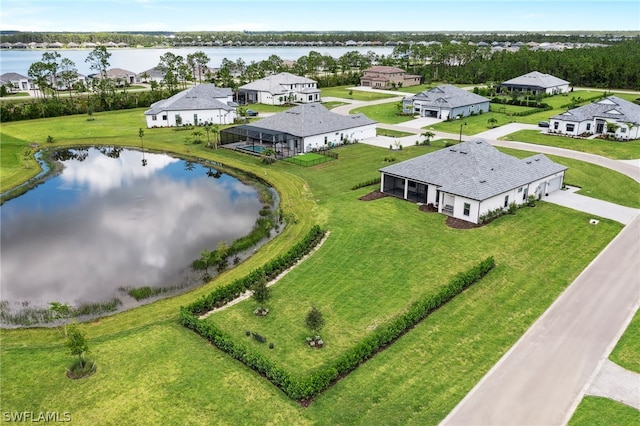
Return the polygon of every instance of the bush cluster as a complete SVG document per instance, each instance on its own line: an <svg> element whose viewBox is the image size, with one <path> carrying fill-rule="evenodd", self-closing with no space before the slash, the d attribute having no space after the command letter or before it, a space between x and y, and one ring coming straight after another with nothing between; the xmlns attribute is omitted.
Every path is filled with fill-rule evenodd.
<svg viewBox="0 0 640 426"><path fill-rule="evenodd" d="M213 343L217 347L266 377L292 399L300 401L307 401L322 392L340 377L344 376L378 352L392 343L414 326L484 276L495 267L494 257L488 257L472 268L455 276L445 287L435 294L427 296L413 303L406 312L398 315L379 327L333 362L316 370L306 377L296 377L270 360L243 344L237 339L221 330L210 321L198 319L195 313L201 311L202 304L198 301L186 308L181 308L180 323L184 326L193 330ZM316 225L305 240L314 240L316 236L323 234Z"/></svg>
<svg viewBox="0 0 640 426"><path fill-rule="evenodd" d="M215 308L223 305L236 298L249 289L257 282L265 276L269 282L281 273L293 265L312 250L322 239L325 233L318 225L315 225L303 239L286 253L273 259L260 268L254 270L244 277L235 280L225 286L217 288L207 295L200 298L185 308L180 308L192 315L199 316Z"/></svg>
<svg viewBox="0 0 640 426"><path fill-rule="evenodd" d="M375 185L379 185L381 180L379 176L376 178L370 179L366 181L358 183L350 188L352 189L350 190L356 190L365 187Z"/></svg>

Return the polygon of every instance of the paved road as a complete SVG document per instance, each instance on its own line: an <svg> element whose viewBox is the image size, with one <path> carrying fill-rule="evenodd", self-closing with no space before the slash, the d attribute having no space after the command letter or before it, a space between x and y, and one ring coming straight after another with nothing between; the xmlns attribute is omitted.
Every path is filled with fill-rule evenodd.
<svg viewBox="0 0 640 426"><path fill-rule="evenodd" d="M581 274L575 281L443 421L442 425L559 425L568 421L598 367L605 360L639 305L640 289L640 238L640 215L636 217Z"/></svg>

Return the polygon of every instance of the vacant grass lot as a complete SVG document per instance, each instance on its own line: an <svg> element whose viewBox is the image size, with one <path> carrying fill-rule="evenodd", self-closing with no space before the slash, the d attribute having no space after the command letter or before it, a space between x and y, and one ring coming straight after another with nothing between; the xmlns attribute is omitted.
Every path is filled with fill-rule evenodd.
<svg viewBox="0 0 640 426"><path fill-rule="evenodd" d="M392 93L387 94L383 93L374 92L358 90L352 90L353 86L337 86L333 87L321 88L321 97L335 97L347 99L351 99L361 101L371 101L389 98L398 96Z"/></svg>
<svg viewBox="0 0 640 426"><path fill-rule="evenodd" d="M115 423L148 424L154 423L227 424L267 423L278 424L437 424L443 418L622 227L604 219L597 228L587 225L590 216L545 203L499 219L488 226L467 231L446 228L443 216L419 212L414 204L392 198L363 202L356 199L372 188L351 191L352 185L378 177L388 150L360 144L338 149L340 159L307 169L283 162L264 167L258 159L225 150L211 151L200 145L185 144L183 133L165 129L146 129L145 148L201 157L252 171L272 183L279 190L283 209L296 215L298 221L245 262L206 285L191 292L82 325L99 369L90 379L75 381L64 378L64 368L71 362L58 331L48 329L0 330L0 398L3 411L69 411L75 424ZM178 308L252 270L288 248L316 222L332 232L322 249L273 287L270 316L256 319L250 312L253 301L247 301L224 313L227 326L242 335L247 322L265 320L255 326L277 342L269 355L306 369L365 332L415 298L446 282L449 276L492 253L499 265L488 276L323 394L304 410L267 382L193 333L177 325ZM138 128L144 126L141 110L97 115L94 123L81 116L3 124L1 132L3 148L6 134L24 143L51 133L60 145L89 144L116 144L139 146ZM326 349L314 352L304 346L300 361L284 349L299 350L298 336L304 338L303 317L312 302L319 305L326 317ZM397 162L437 148L420 146L393 152ZM586 169L571 180L586 189L592 170ZM625 193L625 188L613 186L610 191ZM229 326L234 315L243 322ZM576 162L574 169L583 169L583 163ZM603 168L602 175L617 175Z"/></svg>
<svg viewBox="0 0 640 426"><path fill-rule="evenodd" d="M609 158L623 160L640 158L640 140L623 142L610 141L601 139L580 139L544 134L539 131L533 130L522 130L506 136L500 139L512 141L519 141L542 145L558 147L604 156Z"/></svg>
<svg viewBox="0 0 640 426"><path fill-rule="evenodd" d="M397 106L398 102L387 103L360 107L350 110L350 114L354 114L361 113L372 119L382 123L391 124L399 124L408 121L413 120L415 116L409 115L398 115L399 110Z"/></svg>

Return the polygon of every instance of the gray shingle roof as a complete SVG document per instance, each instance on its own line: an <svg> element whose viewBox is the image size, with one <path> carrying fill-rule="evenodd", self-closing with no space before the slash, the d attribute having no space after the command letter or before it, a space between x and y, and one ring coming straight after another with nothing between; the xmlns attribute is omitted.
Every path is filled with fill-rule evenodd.
<svg viewBox="0 0 640 426"><path fill-rule="evenodd" d="M623 122L631 122L640 126L640 106L616 96L610 96L605 99L573 109L561 114L553 116L550 118L560 120L582 122L580 121L591 120L595 117L608 118Z"/></svg>
<svg viewBox="0 0 640 426"><path fill-rule="evenodd" d="M549 74L544 74L537 71L533 71L526 74L506 81L501 84L506 85L529 86L533 87L550 88L569 84L569 82Z"/></svg>
<svg viewBox="0 0 640 426"><path fill-rule="evenodd" d="M489 99L468 91L449 84L445 84L417 94L411 97L404 99L408 101L421 101L423 105L436 107L449 108L454 108L481 103L489 102Z"/></svg>
<svg viewBox="0 0 640 426"><path fill-rule="evenodd" d="M300 105L283 112L274 115L257 121L251 124L254 127L285 133L300 137L306 137L336 131L344 130L376 123L377 122L361 114L355 114L346 116L332 112L322 105L318 103Z"/></svg>
<svg viewBox="0 0 640 426"><path fill-rule="evenodd" d="M286 93L286 89L282 85L303 84L307 84L316 83L316 81L308 78L299 76L287 72L283 72L278 74L266 77L244 85L239 87L240 90L252 90L266 92L273 94L279 94Z"/></svg>
<svg viewBox="0 0 640 426"><path fill-rule="evenodd" d="M380 169L384 173L438 186L441 191L481 201L567 169L567 167L554 163L541 153L521 160L503 153L482 139L478 138Z"/></svg>
<svg viewBox="0 0 640 426"><path fill-rule="evenodd" d="M227 101L227 97L232 95L232 90L229 88L219 88L212 84L201 84L180 92L167 99L162 100L152 104L149 110L145 111L144 115L156 115L163 111L205 110L215 109L232 110L236 104Z"/></svg>
<svg viewBox="0 0 640 426"><path fill-rule="evenodd" d="M25 76L14 72L9 72L1 75L0 78L4 81L25 80L29 78Z"/></svg>

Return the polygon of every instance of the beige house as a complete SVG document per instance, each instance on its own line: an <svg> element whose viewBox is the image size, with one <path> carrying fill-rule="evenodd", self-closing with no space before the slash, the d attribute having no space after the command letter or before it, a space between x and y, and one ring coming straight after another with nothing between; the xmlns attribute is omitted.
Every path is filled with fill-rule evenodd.
<svg viewBox="0 0 640 426"><path fill-rule="evenodd" d="M375 66L365 70L362 78L361 79L361 86L382 89L389 89L397 87L406 87L418 85L421 83L421 76L417 75L408 74L402 69L396 67L386 66Z"/></svg>

